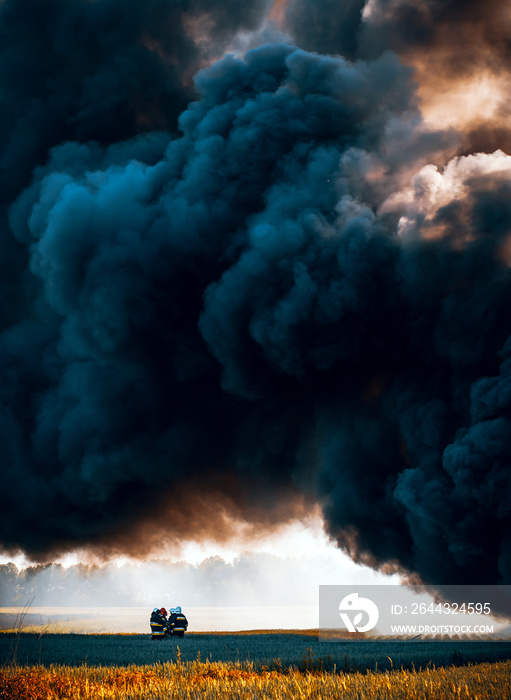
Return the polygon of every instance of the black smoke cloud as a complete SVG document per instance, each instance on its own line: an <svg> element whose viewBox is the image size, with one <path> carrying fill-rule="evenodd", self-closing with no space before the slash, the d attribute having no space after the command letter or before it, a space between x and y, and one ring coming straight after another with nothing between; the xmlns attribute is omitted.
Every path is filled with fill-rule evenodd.
<svg viewBox="0 0 511 700"><path fill-rule="evenodd" d="M94 140L106 145L155 129L175 130L178 116L193 96L192 76L214 49L220 53L238 29L255 29L261 21L268 4L263 0L254 0L243 5L243 12L235 2L214 3L203 0L180 2L173 0L97 0L52 0L48 2L4 0L0 15L0 45L2 98L1 123L1 165L8 187L15 188L30 174L34 166L45 161L49 147L67 140ZM201 36L201 19L214 37L214 47Z"/></svg>
<svg viewBox="0 0 511 700"><path fill-rule="evenodd" d="M201 96L181 117L182 138L171 140L152 134L108 148L69 142L53 150L49 163L35 172L35 181L10 208L10 225L18 241L30 252L31 284L38 286L32 319L5 332L6 433L20 425L19 439L6 442L16 454L8 461L24 467L12 470L13 492L30 491L25 505L16 504L10 539L29 549L50 546L62 527L62 517L42 518L66 508L66 536L77 541L117 528L138 502L159 499L159 484L175 486L191 473L204 481L211 472L227 471L264 492L267 503L284 483L289 490L305 436L313 431L315 406L300 381L300 354L317 353L319 364L328 370L333 350L319 337L314 348L293 349L295 326L306 324L315 284L306 268L323 254L328 271L335 272L337 251L336 236L321 251L322 230L339 197L334 184L339 156L348 145L377 143L386 129L386 113L407 105L407 73L391 55L359 68L338 60L313 56L286 46L272 46L249 54L246 61L227 58L196 79ZM263 318L282 302L282 323ZM327 279L323 314L328 325L330 284ZM42 522L37 528L20 526L19 517ZM360 213L361 228L370 213ZM17 542L20 528L28 538Z"/></svg>
<svg viewBox="0 0 511 700"><path fill-rule="evenodd" d="M6 211L21 189L29 183L33 168L46 162L50 148L68 140L95 141L104 146L157 129L175 134L178 116L194 96L192 76L216 51L220 54L237 31L255 29L262 20L268 5L267 0L254 0L244 3L242 12L239 3L204 0L147 0L51 0L47 2L3 0L0 11L0 237L3 253L0 269L4 296L10 302L1 306L0 325L5 328L15 322L19 313L28 313L26 295L21 293L18 279L27 263L25 251L14 242L5 222ZM202 37L204 24L214 36L213 44Z"/></svg>
<svg viewBox="0 0 511 700"><path fill-rule="evenodd" d="M140 548L140 531L151 527L173 539L208 531L224 536L229 511L267 527L319 501L330 533L356 558L377 567L391 564L436 584L511 583L509 373L511 278L508 259L510 166L504 154L452 161L443 170L427 164L431 155L453 150L453 135L427 132L418 113L412 72L391 51L366 61L321 56L287 44L260 47L239 58L227 56L196 76L194 98L171 127L187 90L185 74L197 59L197 46L178 80L157 51L120 30L136 20L111 2L53 4L55 21L74 11L97 13L116 7L121 38L112 22L110 45L136 46L148 60L162 60L155 73L134 60L165 119L136 128L139 111L110 110L112 90L95 93L85 78L55 132L35 131L38 149L22 149L7 202L9 246L16 247L15 290L24 303L12 303L0 340L0 459L3 475L1 540L6 550L19 547L36 558L82 546ZM132 3L134 16L150 17L156 33L171 3ZM50 93L56 102L67 99L66 67L55 64ZM254 5L254 19L218 16L232 34L240 26L256 26L261 5ZM21 85L26 116L36 102L41 79ZM21 4L7 1L0 9L4 24ZM103 75L112 54L105 48L94 74ZM16 140L13 135L2 147L13 163ZM441 182L457 183L448 197ZM39 104L48 118L53 100ZM188 11L199 15L203 6L192 4ZM406 188L409 172L421 172ZM24 119L15 120L21 140Z"/></svg>
<svg viewBox="0 0 511 700"><path fill-rule="evenodd" d="M285 24L292 35L300 46L312 51L319 51L331 54L341 54L351 60L360 57L359 42L359 35L363 22L363 12L366 0L346 0L340 3L335 0L325 0L320 3L315 3L311 0L287 0L285 7Z"/></svg>

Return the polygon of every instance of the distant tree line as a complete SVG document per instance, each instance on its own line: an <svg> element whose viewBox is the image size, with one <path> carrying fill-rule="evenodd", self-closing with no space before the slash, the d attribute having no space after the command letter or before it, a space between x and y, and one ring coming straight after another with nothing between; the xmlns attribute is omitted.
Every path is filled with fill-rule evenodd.
<svg viewBox="0 0 511 700"><path fill-rule="evenodd" d="M34 606L130 606L153 605L155 600L162 600L164 605L172 599L175 603L188 606L271 605L313 605L317 603L317 583L338 583L339 579L318 581L312 560L307 560L306 568L302 559L281 559L268 553L244 554L230 563L218 557L211 557L196 565L184 562L152 561L139 564L109 565L102 566L82 564L67 567L54 563L18 568L14 563L0 564L0 607L25 606L30 600Z"/></svg>
<svg viewBox="0 0 511 700"><path fill-rule="evenodd" d="M2 607L23 606L32 601L37 605L59 606L67 603L80 606L98 605L98 601L103 605L118 605L117 592L113 586L106 586L104 578L106 572L102 569L112 569L116 567L103 567L80 564L68 568L58 564L42 564L19 569L12 563L0 565L0 603ZM130 596L123 604L136 605L136 596Z"/></svg>

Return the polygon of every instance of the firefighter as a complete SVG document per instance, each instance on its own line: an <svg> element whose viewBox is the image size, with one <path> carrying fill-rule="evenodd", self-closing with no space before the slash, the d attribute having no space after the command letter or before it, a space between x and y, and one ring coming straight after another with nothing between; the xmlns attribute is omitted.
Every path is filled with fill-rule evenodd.
<svg viewBox="0 0 511 700"><path fill-rule="evenodd" d="M168 621L168 627L172 630L172 634L179 637L184 637L185 632L188 626L188 622L186 616L183 614L180 606L177 606L171 614Z"/></svg>
<svg viewBox="0 0 511 700"><path fill-rule="evenodd" d="M165 623L165 637L169 637L168 622L167 615L167 611L163 606L160 610L160 612L164 619Z"/></svg>
<svg viewBox="0 0 511 700"><path fill-rule="evenodd" d="M167 630L168 636L171 636L173 632L173 621L175 616L176 610L176 609L172 607L169 611L169 616L167 622Z"/></svg>
<svg viewBox="0 0 511 700"><path fill-rule="evenodd" d="M151 640L160 639L164 639L167 633L166 620L160 609L154 608L150 617L151 635Z"/></svg>

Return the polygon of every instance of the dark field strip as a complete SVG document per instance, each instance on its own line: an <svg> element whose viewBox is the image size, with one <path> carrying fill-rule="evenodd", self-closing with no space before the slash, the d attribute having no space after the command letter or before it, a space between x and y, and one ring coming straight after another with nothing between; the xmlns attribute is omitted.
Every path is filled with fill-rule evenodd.
<svg viewBox="0 0 511 700"><path fill-rule="evenodd" d="M276 670L293 668L303 671L380 671L396 669L414 669L501 661L511 659L511 642L434 642L350 641L320 642L312 633L273 632L269 633L191 634L182 639L153 641L146 634L66 634L0 633L0 663L4 665L43 666L48 667L53 664L77 667L82 665L122 667L132 665L151 665L180 661L227 662L251 663L256 671L266 668Z"/></svg>

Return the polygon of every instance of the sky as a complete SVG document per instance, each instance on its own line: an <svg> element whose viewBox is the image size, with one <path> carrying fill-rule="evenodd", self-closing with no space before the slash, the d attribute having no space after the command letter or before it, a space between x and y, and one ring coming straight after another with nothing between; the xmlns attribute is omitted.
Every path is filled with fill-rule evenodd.
<svg viewBox="0 0 511 700"><path fill-rule="evenodd" d="M246 2L198 0L4 0L0 4L0 460L2 472L0 543L5 561L142 560L164 554L197 561L214 553L231 560L242 552L267 551L281 556L318 547L348 573L352 563L433 586L511 583L511 273L511 146L508 122L511 14L504 3L451 0L250 0Z"/></svg>

